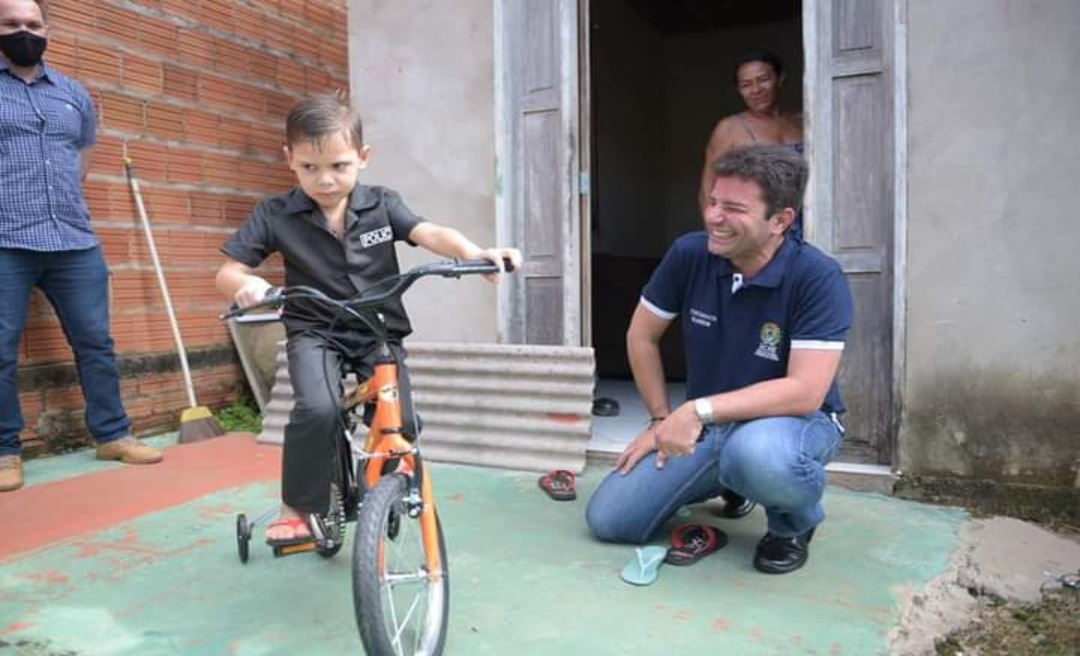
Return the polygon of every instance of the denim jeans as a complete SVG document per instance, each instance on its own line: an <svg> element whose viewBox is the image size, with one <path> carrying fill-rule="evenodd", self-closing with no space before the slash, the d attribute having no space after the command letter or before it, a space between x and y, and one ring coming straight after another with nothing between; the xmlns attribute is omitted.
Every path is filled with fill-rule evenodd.
<svg viewBox="0 0 1080 656"><path fill-rule="evenodd" d="M701 502L730 490L762 505L766 511L769 533L786 537L798 535L820 524L826 518L821 502L826 481L825 466L837 453L842 435L839 425L823 412L818 412L804 417L783 416L709 426L703 432L693 454L668 458L663 469L656 469L656 451L644 458L626 476L614 470L601 483L588 503L585 521L600 540L639 544L650 540L657 530L683 505Z"/></svg>
<svg viewBox="0 0 1080 656"><path fill-rule="evenodd" d="M118 366L109 329L108 270L99 246L87 250L47 252L0 248L0 456L21 454L20 433L24 426L18 395L17 378L20 340L25 326L32 289L39 286L55 309L66 337L73 350L77 371L85 402L85 421L91 435L101 444L130 434L131 424L121 401Z"/></svg>

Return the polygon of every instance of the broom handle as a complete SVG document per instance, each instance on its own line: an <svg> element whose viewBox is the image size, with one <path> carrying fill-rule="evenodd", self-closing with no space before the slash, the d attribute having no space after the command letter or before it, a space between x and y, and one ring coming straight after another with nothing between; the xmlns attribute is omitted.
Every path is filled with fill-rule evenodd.
<svg viewBox="0 0 1080 656"><path fill-rule="evenodd" d="M166 281L156 248L154 239L142 197L138 181L134 174L132 160L124 156L124 166L133 194L140 219L143 228L158 281L160 286L170 325L179 355L186 391L191 409L197 406L189 365Z"/></svg>

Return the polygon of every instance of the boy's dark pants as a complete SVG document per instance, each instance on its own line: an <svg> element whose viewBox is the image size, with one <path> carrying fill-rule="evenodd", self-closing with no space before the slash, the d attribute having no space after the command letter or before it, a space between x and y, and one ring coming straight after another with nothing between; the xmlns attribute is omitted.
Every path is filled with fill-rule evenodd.
<svg viewBox="0 0 1080 656"><path fill-rule="evenodd" d="M341 429L342 366L347 362L346 357L322 337L309 333L290 335L287 344L290 379L294 394L294 406L284 433L282 497L284 503L300 513L325 513L329 504L329 493L335 455L335 440ZM404 392L408 387L408 372L404 365L405 351L399 344L390 344L399 364L399 378L403 392L401 396L407 432L416 425L410 394ZM372 374L375 354L371 353L362 359L347 363L356 370L359 380L364 380Z"/></svg>

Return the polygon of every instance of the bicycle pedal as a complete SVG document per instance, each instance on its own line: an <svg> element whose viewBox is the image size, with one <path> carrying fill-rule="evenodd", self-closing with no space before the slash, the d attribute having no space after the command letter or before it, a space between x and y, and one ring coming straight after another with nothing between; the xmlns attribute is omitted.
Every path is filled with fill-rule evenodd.
<svg viewBox="0 0 1080 656"><path fill-rule="evenodd" d="M272 547L273 557L282 557L314 551L316 547L316 540L309 540L307 541L285 545L276 545Z"/></svg>

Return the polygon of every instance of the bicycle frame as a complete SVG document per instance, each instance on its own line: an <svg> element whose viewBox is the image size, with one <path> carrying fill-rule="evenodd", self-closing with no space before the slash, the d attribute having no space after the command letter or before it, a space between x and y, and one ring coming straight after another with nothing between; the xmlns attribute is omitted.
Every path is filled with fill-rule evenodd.
<svg viewBox="0 0 1080 656"><path fill-rule="evenodd" d="M421 534L425 549L429 580L436 583L443 575L438 539L434 494L430 474L424 466L417 447L405 437L403 432L404 422L400 395L398 365L385 343L380 349L371 378L360 384L347 400L345 407L358 404L375 403L375 411L363 449L358 475L368 490L373 489L383 475L386 459L399 458L396 473L405 474L412 483L419 482L421 507Z"/></svg>

